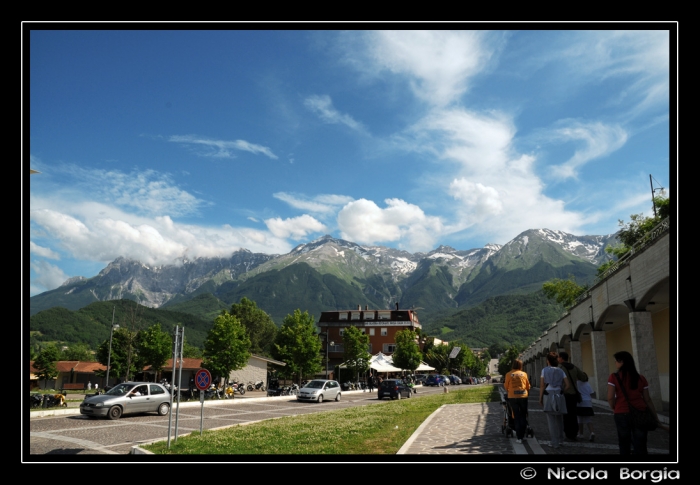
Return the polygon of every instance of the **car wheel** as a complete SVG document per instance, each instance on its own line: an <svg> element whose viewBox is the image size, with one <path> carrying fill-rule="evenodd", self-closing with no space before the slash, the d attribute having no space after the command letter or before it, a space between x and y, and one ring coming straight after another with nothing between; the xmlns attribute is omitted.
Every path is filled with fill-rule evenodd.
<svg viewBox="0 0 700 485"><path fill-rule="evenodd" d="M317 399L318 404L323 402L323 396L324 395L320 394Z"/></svg>
<svg viewBox="0 0 700 485"><path fill-rule="evenodd" d="M411 393L410 389L407 396L407 398L410 398L412 393Z"/></svg>
<svg viewBox="0 0 700 485"><path fill-rule="evenodd" d="M116 420L120 418L122 414L122 409L118 406L114 406L109 410L108 415L108 417L112 420Z"/></svg>
<svg viewBox="0 0 700 485"><path fill-rule="evenodd" d="M383 398L383 397L382 395L378 395L377 399L380 400L384 399Z"/></svg>
<svg viewBox="0 0 700 485"><path fill-rule="evenodd" d="M341 398L341 394L340 392L336 395L335 400L337 402L339 402Z"/></svg>
<svg viewBox="0 0 700 485"><path fill-rule="evenodd" d="M157 411L158 415L163 416L164 416L168 415L170 407L168 403L161 403Z"/></svg>

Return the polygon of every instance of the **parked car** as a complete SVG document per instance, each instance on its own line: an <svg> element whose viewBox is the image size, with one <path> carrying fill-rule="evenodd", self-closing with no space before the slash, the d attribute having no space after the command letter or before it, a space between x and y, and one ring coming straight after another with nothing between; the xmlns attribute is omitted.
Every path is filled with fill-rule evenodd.
<svg viewBox="0 0 700 485"><path fill-rule="evenodd" d="M382 381L378 389L378 400L388 396L392 399L401 399L402 395L404 397L410 398L413 392L411 388L406 385L403 381L396 379L389 379Z"/></svg>
<svg viewBox="0 0 700 485"><path fill-rule="evenodd" d="M416 374L415 377L415 384L425 385L425 381L427 380L428 376L424 374Z"/></svg>
<svg viewBox="0 0 700 485"><path fill-rule="evenodd" d="M445 386L446 385L450 385L451 383L450 377L446 375L441 375L442 379L443 378Z"/></svg>
<svg viewBox="0 0 700 485"><path fill-rule="evenodd" d="M80 414L92 417L107 417L113 420L119 419L122 415L155 412L162 416L168 415L170 408L171 395L165 387L157 383L143 382L125 382L115 386L103 394L86 397L80 405Z"/></svg>
<svg viewBox="0 0 700 485"><path fill-rule="evenodd" d="M341 386L336 380L330 380L317 379L310 381L300 389L297 395L297 401L314 401L320 403L326 400L331 400L340 401L341 397Z"/></svg>
<svg viewBox="0 0 700 485"><path fill-rule="evenodd" d="M440 375L432 374L427 377L427 378L424 385L429 386L443 386L444 384L444 377Z"/></svg>
<svg viewBox="0 0 700 485"><path fill-rule="evenodd" d="M451 385L457 385L462 384L462 381L458 376L454 375L450 375L449 377Z"/></svg>

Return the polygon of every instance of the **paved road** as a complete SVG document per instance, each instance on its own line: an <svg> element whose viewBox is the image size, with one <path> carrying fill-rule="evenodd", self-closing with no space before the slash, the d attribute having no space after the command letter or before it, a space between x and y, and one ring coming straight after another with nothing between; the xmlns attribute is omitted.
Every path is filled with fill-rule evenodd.
<svg viewBox="0 0 700 485"><path fill-rule="evenodd" d="M82 455L129 454L135 445L161 439L167 439L169 418L155 415L140 415L124 417L118 421L90 419L76 413L77 409L68 409L63 411L70 414L31 418L29 424L29 454L73 454ZM266 398L263 392L249 392L242 396L236 396L234 400L206 401L204 405L203 429L212 429L289 415L314 413L390 401L376 399L376 393L354 392L343 392L341 401L318 403L297 402L295 398L285 397ZM181 404L177 425L178 435L200 431L201 406L197 401ZM420 388L415 397L442 392L441 388ZM172 417L171 440L175 439L176 416L174 412Z"/></svg>

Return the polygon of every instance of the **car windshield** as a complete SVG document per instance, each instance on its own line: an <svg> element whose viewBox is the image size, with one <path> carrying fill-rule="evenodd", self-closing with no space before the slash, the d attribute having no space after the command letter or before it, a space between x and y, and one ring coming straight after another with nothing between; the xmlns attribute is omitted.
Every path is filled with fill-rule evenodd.
<svg viewBox="0 0 700 485"><path fill-rule="evenodd" d="M132 384L119 384L111 389L104 394L108 395L121 396L125 394L131 390L136 385Z"/></svg>
<svg viewBox="0 0 700 485"><path fill-rule="evenodd" d="M310 382L305 386L303 387L318 389L323 388L325 381L315 380L314 380Z"/></svg>

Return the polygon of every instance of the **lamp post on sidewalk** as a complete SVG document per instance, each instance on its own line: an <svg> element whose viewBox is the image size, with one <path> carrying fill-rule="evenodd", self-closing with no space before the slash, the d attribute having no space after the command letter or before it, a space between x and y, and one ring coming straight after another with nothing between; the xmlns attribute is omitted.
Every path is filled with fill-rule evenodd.
<svg viewBox="0 0 700 485"><path fill-rule="evenodd" d="M111 361L111 350L112 346L113 332L115 328L119 329L119 325L114 325L114 313L116 306L113 309L113 315L110 333L110 337L108 355L107 371L106 376L106 381L105 388L109 386L109 377Z"/></svg>

